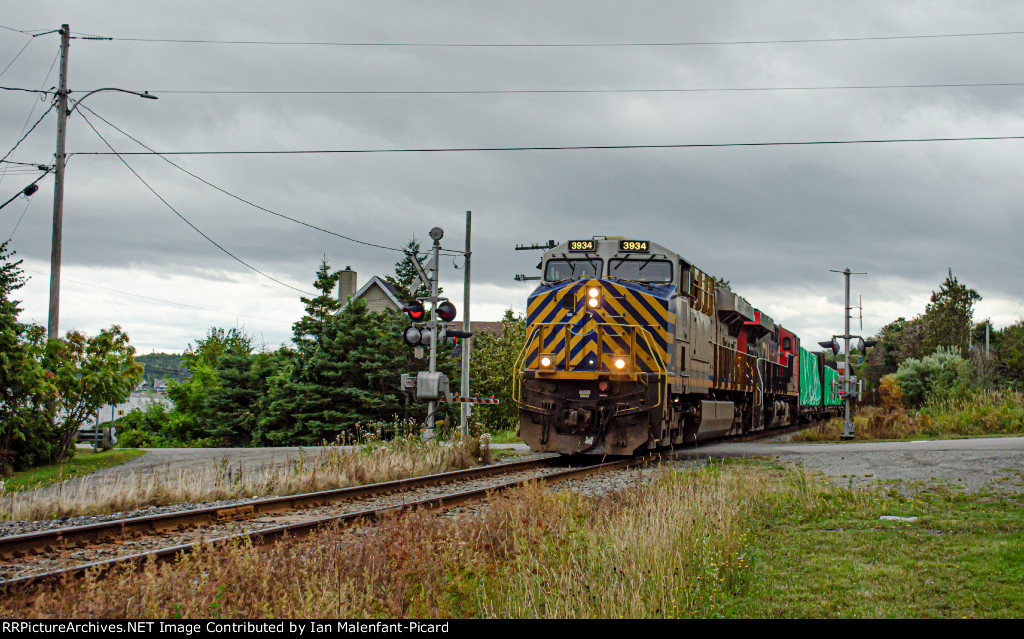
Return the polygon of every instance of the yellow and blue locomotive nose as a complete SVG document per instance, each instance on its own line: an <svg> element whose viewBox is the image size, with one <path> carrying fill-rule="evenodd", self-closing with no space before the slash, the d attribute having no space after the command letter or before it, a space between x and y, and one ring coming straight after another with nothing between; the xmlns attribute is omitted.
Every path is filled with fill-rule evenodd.
<svg viewBox="0 0 1024 639"><path fill-rule="evenodd" d="M654 287L630 282L600 279L590 279L539 287L529 299L527 318L529 326L537 328L537 334L528 346L525 367L546 374L565 372L622 374L659 371L669 355L667 347L674 332L675 315L669 311L669 300L674 290L673 286ZM637 338L637 330L643 330L642 339Z"/></svg>

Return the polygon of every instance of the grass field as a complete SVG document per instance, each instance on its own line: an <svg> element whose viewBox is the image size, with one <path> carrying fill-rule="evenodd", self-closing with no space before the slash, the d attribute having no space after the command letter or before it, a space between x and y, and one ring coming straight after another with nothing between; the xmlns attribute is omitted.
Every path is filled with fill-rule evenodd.
<svg viewBox="0 0 1024 639"><path fill-rule="evenodd" d="M0 504L0 520L37 520L68 516L102 514L177 503L211 501L260 496L291 494L360 485L460 469L492 461L490 448L477 439L451 444L436 441L424 442L415 434L385 442L374 442L349 450L334 446L321 447L308 454L301 450L289 467L232 465L223 460L171 474L145 470L120 475L115 478L85 478L49 489L6 493ZM33 474L24 480L24 486L35 486L39 479ZM117 451L130 458L143 453L135 450ZM49 471L56 481L56 471Z"/></svg>
<svg viewBox="0 0 1024 639"><path fill-rule="evenodd" d="M597 499L532 487L496 500L476 517L437 517L421 512L357 530L329 530L286 544L255 548L243 545L205 551L173 563L147 566L141 573L112 575L29 597L0 598L0 615L9 616L110 617L600 617L604 618L831 617L1021 617L1024 613L1024 508L1019 497L984 493L965 495L941 488L906 492L896 485L869 490L844 489L803 471L765 461L717 461L698 471L665 469L653 484ZM917 516L914 523L880 520L881 515Z"/></svg>
<svg viewBox="0 0 1024 639"><path fill-rule="evenodd" d="M899 406L886 408L871 406L859 407L853 417L857 438L861 440L891 440L956 438L1024 435L1024 392L1008 390L1004 391L978 391L966 399L933 399L920 409L911 409ZM794 437L794 441L839 441L843 423L842 418L833 418L818 427L802 431Z"/></svg>
<svg viewBox="0 0 1024 639"><path fill-rule="evenodd" d="M1 492L19 491L46 485L87 474L106 468L122 464L144 454L142 450L124 449L116 449L104 452L94 453L90 450L79 449L73 458L59 464L51 464L17 472L11 476L0 480Z"/></svg>

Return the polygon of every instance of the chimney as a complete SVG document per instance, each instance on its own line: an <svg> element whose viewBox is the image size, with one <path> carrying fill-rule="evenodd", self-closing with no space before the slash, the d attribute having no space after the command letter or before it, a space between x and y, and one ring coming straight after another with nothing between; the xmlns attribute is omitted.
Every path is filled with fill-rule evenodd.
<svg viewBox="0 0 1024 639"><path fill-rule="evenodd" d="M354 296L357 290L357 273L348 266L339 273L339 289L338 293L340 302L344 304L348 302L350 297Z"/></svg>

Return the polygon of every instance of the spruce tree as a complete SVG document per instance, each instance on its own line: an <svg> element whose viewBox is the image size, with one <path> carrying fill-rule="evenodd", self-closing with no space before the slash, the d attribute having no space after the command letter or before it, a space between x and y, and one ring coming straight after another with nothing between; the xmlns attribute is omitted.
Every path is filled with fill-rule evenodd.
<svg viewBox="0 0 1024 639"><path fill-rule="evenodd" d="M258 364L267 358L266 354L251 354L247 352L229 351L220 357L216 371L218 383L211 391L207 399L207 410L211 426L210 435L216 444L224 446L246 446L252 444L258 428L262 399L266 394L266 368Z"/></svg>
<svg viewBox="0 0 1024 639"><path fill-rule="evenodd" d="M955 347L965 354L968 346L968 339L972 322L974 305L983 298L977 291L959 282L950 269L948 275L938 291L933 293L923 316L923 341L926 354L931 354L939 347Z"/></svg>
<svg viewBox="0 0 1024 639"><path fill-rule="evenodd" d="M399 301L409 302L418 297L428 296L430 292L427 287L420 280L416 269L412 262L413 256L425 267L429 259L426 255L420 255L420 243L413 237L405 247L405 255L395 265L395 275L388 275L384 278L397 289Z"/></svg>

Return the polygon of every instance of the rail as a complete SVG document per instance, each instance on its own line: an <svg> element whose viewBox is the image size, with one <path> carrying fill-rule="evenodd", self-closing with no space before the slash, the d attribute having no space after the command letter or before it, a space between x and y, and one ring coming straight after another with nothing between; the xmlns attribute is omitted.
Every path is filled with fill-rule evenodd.
<svg viewBox="0 0 1024 639"><path fill-rule="evenodd" d="M66 527L0 537L0 559L18 558L22 554L44 552L49 549L141 534L152 534L242 517L253 517L276 514L293 510L317 507L340 501L353 500L375 495L408 490L428 486L486 477L493 475L540 468L552 463L550 459L543 458L470 468L378 483L283 496L269 497L235 505L225 505L120 519L84 525Z"/></svg>
<svg viewBox="0 0 1024 639"><path fill-rule="evenodd" d="M80 577L91 571L98 575L109 574L109 569L120 566L138 569L150 560L165 561L204 547L210 547L243 540L250 540L256 544L270 543L292 536L306 534L328 525L349 525L364 521L373 521L388 513L409 511L418 508L444 510L468 503L485 500L492 494L527 485L532 482L550 483L583 477L602 472L629 468L656 462L661 456L656 453L643 457L592 464L486 487L441 495L395 505L325 516L317 516L306 520L259 530L252 530L194 542L156 549L129 555L72 566L62 567L48 572L31 574L0 581L0 594L9 596L29 586L51 586L61 584L68 578Z"/></svg>

